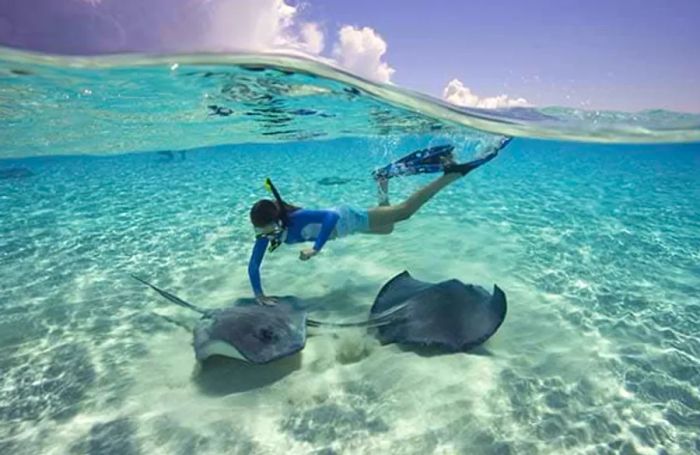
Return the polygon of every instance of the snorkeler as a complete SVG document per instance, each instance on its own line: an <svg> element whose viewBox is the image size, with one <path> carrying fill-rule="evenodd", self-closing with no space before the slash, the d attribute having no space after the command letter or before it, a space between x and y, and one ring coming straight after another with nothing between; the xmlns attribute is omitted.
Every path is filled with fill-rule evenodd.
<svg viewBox="0 0 700 455"><path fill-rule="evenodd" d="M281 197L271 181L267 178L266 185L273 194L275 200L263 199L255 203L250 212L250 219L255 229L256 239L248 267L249 277L257 302L266 305L274 304L275 300L265 295L261 287L260 268L266 249L272 252L283 243L290 244L314 241L313 247L300 250L300 259L306 261L318 254L329 239L342 238L356 233L389 234L393 231L395 224L408 219L443 188L496 157L498 151L508 144L512 138L504 138L481 158L465 163L454 163L453 145L444 145L417 151L373 172L380 191L379 206L365 210L358 209L345 205L330 209L320 210L305 209L288 204ZM400 204L390 205L388 198L388 182L391 177L436 172L444 171L442 176L417 191Z"/></svg>

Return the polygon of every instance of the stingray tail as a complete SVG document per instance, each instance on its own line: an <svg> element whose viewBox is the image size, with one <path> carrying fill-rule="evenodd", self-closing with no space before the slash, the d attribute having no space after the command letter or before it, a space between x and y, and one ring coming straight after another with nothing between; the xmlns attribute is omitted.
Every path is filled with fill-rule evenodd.
<svg viewBox="0 0 700 455"><path fill-rule="evenodd" d="M371 320L364 321L342 322L338 322L320 321L312 319L307 319L306 324L308 327L321 329L326 328L330 329L339 328L348 328L369 327L373 326Z"/></svg>
<svg viewBox="0 0 700 455"><path fill-rule="evenodd" d="M172 294L155 286L144 280L132 274L131 277L136 280L148 286L157 292L162 296L168 300L178 305L189 309L204 315L208 314L207 311L187 302Z"/></svg>
<svg viewBox="0 0 700 455"><path fill-rule="evenodd" d="M189 332L192 332L195 328L183 322L173 318L154 312L151 313L167 322L180 328L184 329Z"/></svg>
<svg viewBox="0 0 700 455"><path fill-rule="evenodd" d="M338 322L320 321L312 319L307 319L307 326L313 328L317 328L321 329L326 328L330 329L339 328L356 328L360 327L369 328L374 328L386 325L392 322L395 318L398 312L405 308L406 304L402 304L388 310L383 313L378 314L364 321L342 322Z"/></svg>

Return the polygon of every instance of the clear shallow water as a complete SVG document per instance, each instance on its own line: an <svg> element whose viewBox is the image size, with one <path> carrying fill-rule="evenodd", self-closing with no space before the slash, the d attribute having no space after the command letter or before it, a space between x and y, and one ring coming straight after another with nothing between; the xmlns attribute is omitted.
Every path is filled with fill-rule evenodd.
<svg viewBox="0 0 700 455"><path fill-rule="evenodd" d="M261 143L266 122L241 123L220 115L173 127L134 120L139 107L127 102L121 115L110 98L94 105L104 109L83 119L105 121L98 129L77 128L73 98L66 99L63 119L42 98L24 108L36 117L3 130L1 156L34 150L39 154L162 150L157 141L225 142L234 131L254 142L171 154L146 153L112 156L42 157L0 160L0 169L25 169L31 172L0 179L0 347L0 453L365 453L369 452L434 453L689 453L700 450L697 428L700 423L700 266L700 146L696 144L658 145L614 145L517 139L495 160L447 189L389 237L361 236L330 242L319 256L304 264L297 260L297 248L285 247L266 258L262 276L268 292L306 297L318 319L355 319L365 315L381 284L404 268L425 281L455 277L487 287L496 282L509 295L509 313L503 326L481 351L469 354L427 356L378 343L358 330L310 338L303 354L263 368L220 359L199 370L192 355L191 335L155 314L186 321L190 315L157 297L127 276L135 272L201 306L219 307L250 293L245 269L253 240L246 215L252 201L265 196L262 180L271 175L286 198L307 207L324 207L341 202L370 207L376 199L369 171L417 147L452 139L465 157L493 136L430 118L427 131L395 126L409 117L396 116L384 124L368 119L373 108L361 101L331 125L349 129L355 137L285 142L277 134L265 137L278 143ZM392 182L392 199L398 201L431 177L409 177ZM306 123L313 115L299 114L295 128L305 131L325 130L331 123ZM70 127L66 131L38 121L43 114ZM187 115L189 107L170 107L168 116ZM287 110L295 101L287 94L278 96ZM137 97L145 111L158 105ZM321 184L329 178L346 179L343 184ZM293 107L321 110L316 102ZM32 83L22 83L25 90L43 90ZM199 103L181 94L182 103Z"/></svg>

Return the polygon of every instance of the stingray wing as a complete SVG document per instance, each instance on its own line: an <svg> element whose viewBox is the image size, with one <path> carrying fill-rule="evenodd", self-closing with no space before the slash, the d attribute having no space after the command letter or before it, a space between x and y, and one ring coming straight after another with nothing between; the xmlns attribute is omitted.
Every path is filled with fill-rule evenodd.
<svg viewBox="0 0 700 455"><path fill-rule="evenodd" d="M256 364L264 364L293 354L304 348L306 340L306 312L287 302L282 298L276 306L240 305L212 313L208 319L204 319L195 330L194 348L197 359L202 360L214 355L222 355L239 359Z"/></svg>
<svg viewBox="0 0 700 455"><path fill-rule="evenodd" d="M493 296L479 286L464 283L458 280L450 280L438 283L429 283L416 280L407 272L403 272L392 279L381 289L371 310L371 318L387 318L388 322L377 327L379 340L385 343L394 343L410 345L435 346L451 351L463 351L481 344L493 335L503 322L506 312L506 296L496 285Z"/></svg>

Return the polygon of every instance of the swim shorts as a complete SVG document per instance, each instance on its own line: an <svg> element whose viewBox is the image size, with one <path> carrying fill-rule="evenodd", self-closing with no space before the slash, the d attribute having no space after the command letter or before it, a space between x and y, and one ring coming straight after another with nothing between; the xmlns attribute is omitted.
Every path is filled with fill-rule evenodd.
<svg viewBox="0 0 700 455"><path fill-rule="evenodd" d="M346 205L335 207L335 211L340 215L336 225L336 230L338 237L345 237L356 233L369 232L369 220L368 211L354 208Z"/></svg>

